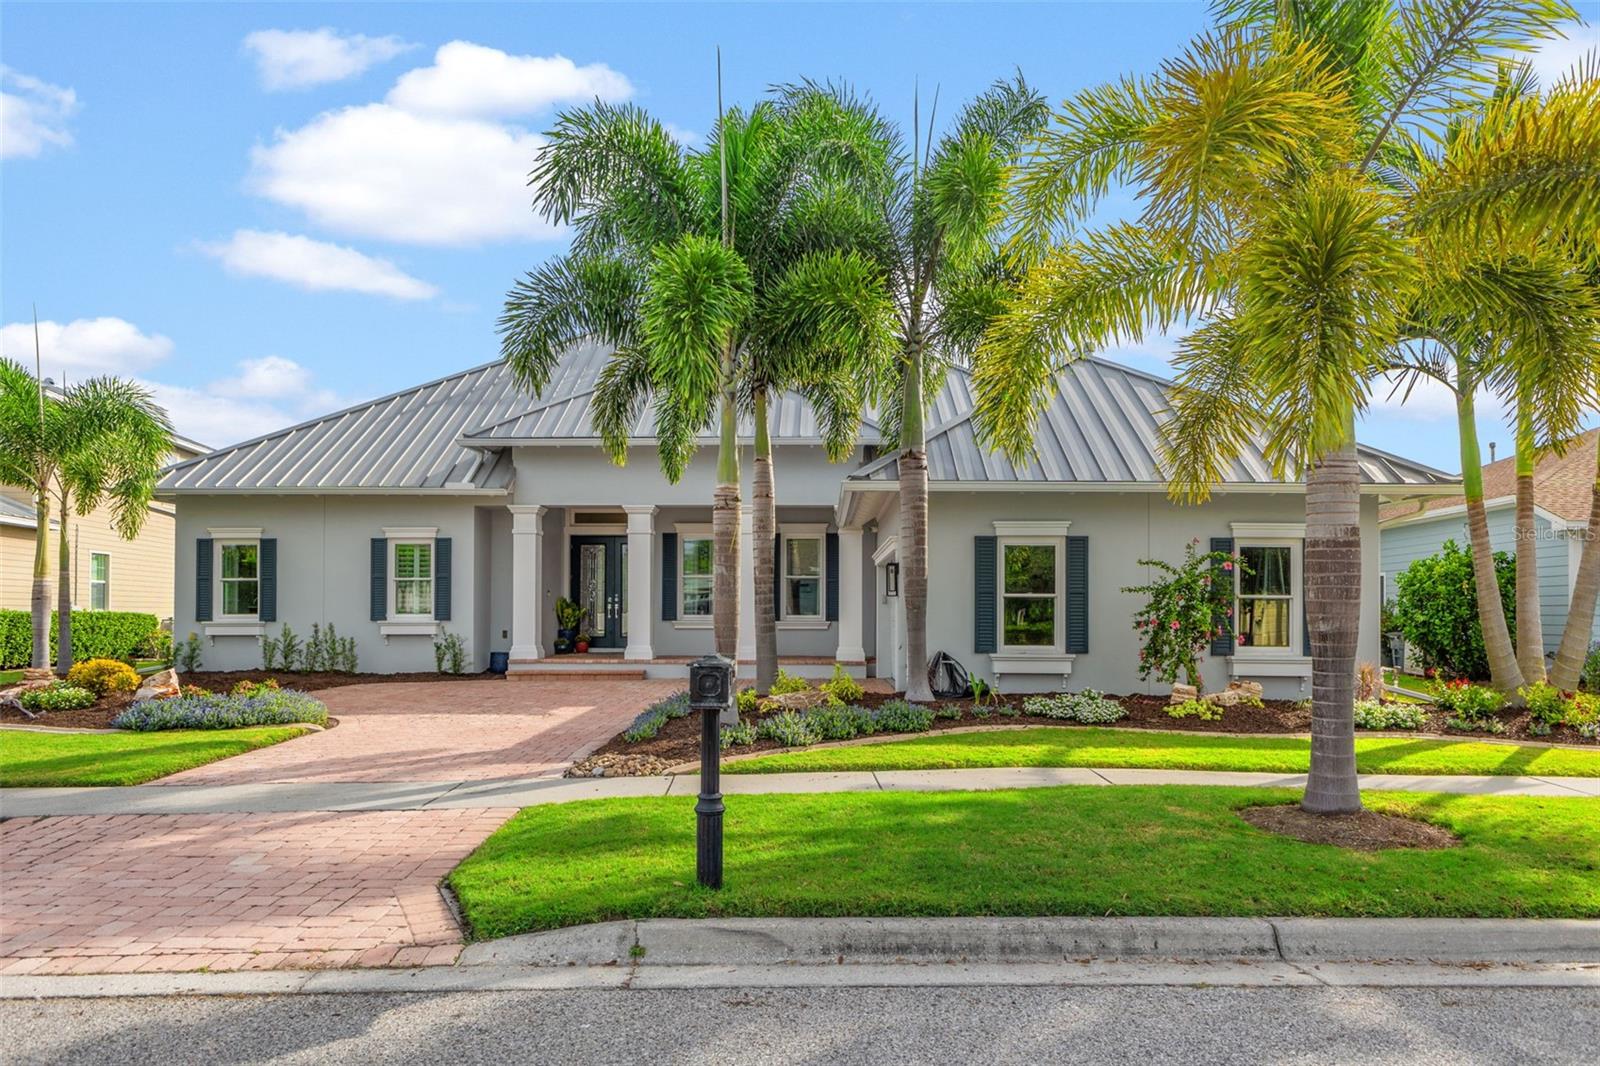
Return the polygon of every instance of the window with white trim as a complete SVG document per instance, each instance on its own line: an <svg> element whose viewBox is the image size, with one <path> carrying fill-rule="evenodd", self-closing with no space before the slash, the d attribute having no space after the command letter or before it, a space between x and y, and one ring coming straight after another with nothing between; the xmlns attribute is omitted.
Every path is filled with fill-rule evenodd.
<svg viewBox="0 0 1600 1066"><path fill-rule="evenodd" d="M708 619L712 617L714 569L714 540L708 535L679 535L679 594L678 619Z"/></svg>
<svg viewBox="0 0 1600 1066"><path fill-rule="evenodd" d="M782 603L781 616L784 621L822 620L824 616L823 587L825 540L823 532L782 533Z"/></svg>
<svg viewBox="0 0 1600 1066"><path fill-rule="evenodd" d="M1000 646L1003 651L1064 651L1064 618L1065 564L1064 539L1059 537L1001 537L998 542L1001 574L998 592L1001 623Z"/></svg>
<svg viewBox="0 0 1600 1066"><path fill-rule="evenodd" d="M221 541L217 543L220 617L224 619L257 619L259 611L259 540L240 541Z"/></svg>
<svg viewBox="0 0 1600 1066"><path fill-rule="evenodd" d="M1240 649L1246 653L1299 653L1298 633L1301 615L1299 570L1301 545L1297 539L1263 540L1240 540L1235 546L1242 565L1235 570L1236 597L1235 628Z"/></svg>
<svg viewBox="0 0 1600 1066"><path fill-rule="evenodd" d="M90 578L89 582L90 604L91 610L107 610L109 606L109 586L110 554L101 552L92 552L90 556Z"/></svg>
<svg viewBox="0 0 1600 1066"><path fill-rule="evenodd" d="M393 605L393 617L397 620L431 620L434 612L434 543L432 539L409 539L405 540L391 540L391 601Z"/></svg>

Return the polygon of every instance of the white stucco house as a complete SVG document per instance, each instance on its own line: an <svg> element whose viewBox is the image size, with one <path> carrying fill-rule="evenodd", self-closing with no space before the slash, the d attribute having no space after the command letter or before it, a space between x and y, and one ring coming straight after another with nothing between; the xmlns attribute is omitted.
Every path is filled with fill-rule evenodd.
<svg viewBox="0 0 1600 1066"><path fill-rule="evenodd" d="M659 471L645 411L625 467L609 462L590 423L591 402L604 351L584 346L570 353L541 397L525 395L500 362L480 366L182 463L160 485L178 510L176 635L200 634L205 669L259 667L261 638L290 623L303 636L316 621L357 639L363 671L431 670L433 640L446 631L460 635L475 669L507 651L512 675L569 671L673 677L710 648L710 509L715 453L709 439L679 484L669 484ZM1093 687L1112 692L1157 691L1137 677L1138 641L1130 623L1138 600L1120 590L1148 579L1141 558L1180 559L1188 540L1249 552L1269 581L1238 590L1242 643L1222 640L1205 665L1208 686L1247 676L1288 698L1310 693L1301 570L1303 486L1274 480L1259 453L1244 456L1207 505L1169 503L1157 459L1168 382L1095 358L1060 373L1058 394L1039 423L1036 459L1019 466L978 447L971 424L972 400L966 373L952 370L930 413L930 653L943 650L1008 691ZM787 669L817 676L841 661L855 674L904 680L903 611L898 589L896 465L869 418L850 462L827 463L812 413L800 397L778 397L772 414L780 537L772 546L741 538L741 670L753 671L753 551L775 551L778 563L779 651ZM1378 659L1379 506L1405 498L1460 491L1450 475L1363 448L1365 565L1361 655ZM588 654L554 655L555 600L565 594L590 608Z"/></svg>

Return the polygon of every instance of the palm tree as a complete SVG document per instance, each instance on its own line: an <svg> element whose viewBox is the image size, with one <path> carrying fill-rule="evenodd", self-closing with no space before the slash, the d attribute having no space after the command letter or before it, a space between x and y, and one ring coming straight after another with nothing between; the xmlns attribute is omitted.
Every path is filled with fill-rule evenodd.
<svg viewBox="0 0 1600 1066"><path fill-rule="evenodd" d="M949 364L968 361L1014 277L996 247L1006 221L1006 195L1011 169L1024 145L1041 129L1049 113L1043 98L1019 76L996 82L964 107L946 134L935 144L930 116L926 151L922 147L920 108L914 109L912 149L908 155L898 134L889 134L893 146L881 188L886 243L882 252L893 298L897 354L877 392L888 444L899 445L899 551L908 672L905 697L914 703L933 700L927 675L928 494L926 413Z"/></svg>
<svg viewBox="0 0 1600 1066"><path fill-rule="evenodd" d="M885 299L880 270L857 246L872 247L876 226L853 175L878 169L870 160L880 148L870 114L842 92L804 85L748 111L729 110L704 149L686 151L640 109L599 104L562 115L534 171L535 205L549 217L576 229L571 253L524 277L509 294L501 322L504 355L522 385L540 391L562 353L581 338L596 338L614 350L596 389L596 426L614 462L625 462L632 429L648 405L653 405L660 464L669 481L681 478L702 434L716 420L719 438L713 521L714 544L713 623L717 651L733 658L738 642L739 413L747 410L755 422L757 504L752 531L757 545L773 543L775 511L767 405L775 390L798 388L817 406L833 459L852 450L862 409L861 369L884 344ZM777 672L770 551L758 552L758 657L766 685Z"/></svg>
<svg viewBox="0 0 1600 1066"><path fill-rule="evenodd" d="M65 674L73 662L71 640L72 579L69 520L74 510L82 517L103 504L111 506L113 528L126 540L139 535L159 473L172 451L172 429L166 415L143 386L111 377L96 377L52 395L34 376L13 360L0 359L0 481L29 490L36 497L36 532L33 601L34 667L49 665L48 528L52 492L58 507L58 581L57 672Z"/></svg>
<svg viewBox="0 0 1600 1066"><path fill-rule="evenodd" d="M1597 464L1597 475L1592 489L1591 508L1585 533L1586 537L1571 595L1568 618L1549 676L1550 683L1564 690L1572 690L1578 687L1589 646L1597 604L1600 600L1600 548L1595 547L1600 540L1600 464Z"/></svg>
<svg viewBox="0 0 1600 1066"><path fill-rule="evenodd" d="M1507 211L1524 227L1507 235L1531 243L1547 221L1583 208L1593 189L1576 193L1544 174L1568 148L1556 137L1478 154L1484 181L1461 165L1413 199L1397 195L1379 176L1403 135L1473 103L1491 53L1523 46L1572 14L1566 4L1443 0L1406 6L1250 1L1218 5L1224 23L1153 77L1091 90L1066 105L1019 182L1018 255L1033 268L980 350L975 381L980 435L1016 456L1028 454L1032 424L1063 359L1189 316L1205 320L1179 346L1180 375L1167 428L1166 460L1174 497L1203 501L1260 425L1267 427L1261 442L1278 475L1302 475L1306 485L1305 582L1313 664L1312 766L1303 805L1317 814L1360 809L1353 748L1353 695L1360 591L1360 474L1355 460L1354 421L1399 337L1423 277L1411 228L1425 210L1434 229L1466 243L1474 213ZM1065 239L1114 181L1133 184L1142 203L1138 220L1081 240ZM1525 185L1503 208L1486 189L1488 172Z"/></svg>

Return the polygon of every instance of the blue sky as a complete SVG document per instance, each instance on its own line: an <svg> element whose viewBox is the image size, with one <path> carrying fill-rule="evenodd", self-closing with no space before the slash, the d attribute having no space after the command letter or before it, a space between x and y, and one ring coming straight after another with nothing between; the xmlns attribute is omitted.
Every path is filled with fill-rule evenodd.
<svg viewBox="0 0 1600 1066"><path fill-rule="evenodd" d="M714 47L723 47L727 100L747 104L771 84L804 76L847 79L908 119L913 85L940 89L943 110L1016 67L1054 100L1122 73L1151 70L1206 25L1202 3L770 5L76 5L9 3L0 8L0 82L5 107L0 149L0 349L32 365L31 307L37 303L48 376L117 372L152 383L184 433L216 446L497 357L495 322L504 292L516 275L564 249L565 238L532 215L522 182L543 131L559 108L600 95L638 102L690 139L714 119ZM1436 395L1368 419L1362 439L1448 469L1459 466L1449 406ZM1170 340L1154 336L1109 354L1142 369L1164 371ZM1593 29L1544 57L1550 69L1594 42ZM1511 436L1491 410L1482 431L1508 452Z"/></svg>

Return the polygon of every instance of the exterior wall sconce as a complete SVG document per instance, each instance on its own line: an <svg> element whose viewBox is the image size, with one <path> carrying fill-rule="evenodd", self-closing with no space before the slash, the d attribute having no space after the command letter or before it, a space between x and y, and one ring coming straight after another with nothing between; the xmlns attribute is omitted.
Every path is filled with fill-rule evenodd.
<svg viewBox="0 0 1600 1066"><path fill-rule="evenodd" d="M899 597L899 572L900 568L898 562L890 562L885 565L885 597Z"/></svg>

